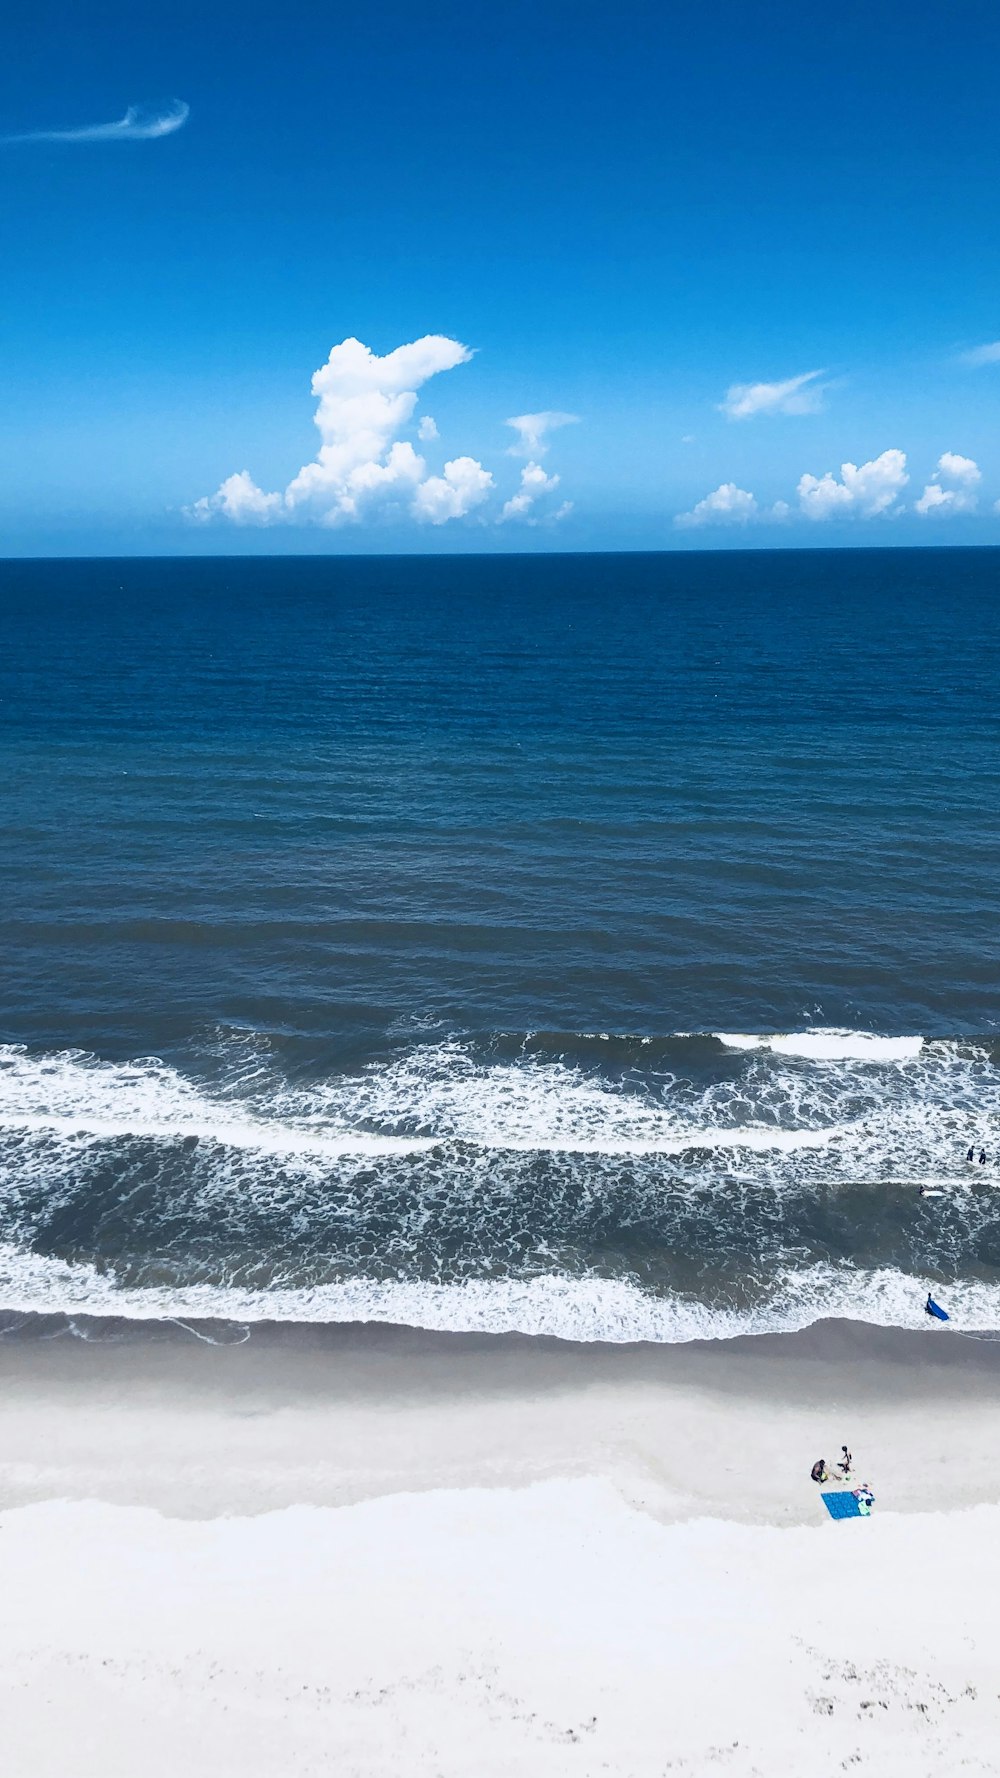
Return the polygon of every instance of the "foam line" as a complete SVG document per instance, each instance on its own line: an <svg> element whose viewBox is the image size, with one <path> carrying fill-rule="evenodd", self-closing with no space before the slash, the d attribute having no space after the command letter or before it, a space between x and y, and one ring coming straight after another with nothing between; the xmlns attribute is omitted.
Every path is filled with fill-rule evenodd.
<svg viewBox="0 0 1000 1778"><path fill-rule="evenodd" d="M810 1118L808 1128L784 1128L772 1117L766 1122L743 1115L732 1124L702 1115L716 1109L711 1103L687 1105L620 1088L557 1063L476 1063L460 1045L446 1044L411 1053L403 1060L295 1093L276 1082L265 1099L210 1097L170 1066L153 1059L131 1064L110 1064L68 1052L37 1059L12 1048L0 1049L0 1129L44 1133L65 1139L146 1138L168 1142L191 1138L244 1150L288 1156L400 1156L425 1152L447 1141L502 1152L621 1156L674 1155L703 1150L781 1152L822 1148L845 1134L850 1125Z"/></svg>
<svg viewBox="0 0 1000 1778"><path fill-rule="evenodd" d="M162 1123L152 1119L119 1121L80 1114L62 1117L20 1113L10 1116L0 1115L0 1129L41 1132L72 1139L81 1135L98 1139L143 1138L172 1142L190 1138L244 1150L277 1155L315 1155L329 1159L345 1156L385 1156L423 1153L440 1145L437 1138L380 1136L357 1132L332 1132L321 1134L296 1130L287 1126L233 1121Z"/></svg>
<svg viewBox="0 0 1000 1778"><path fill-rule="evenodd" d="M888 1268L868 1272L822 1264L776 1276L769 1301L744 1311L647 1293L630 1280L552 1275L440 1285L422 1281L374 1281L356 1279L309 1289L279 1288L257 1290L219 1285L122 1287L90 1265L72 1264L0 1246L0 1312L149 1320L224 1320L250 1324L266 1321L324 1324L376 1322L440 1331L525 1334L585 1342L636 1342L671 1343L800 1330L824 1318L843 1318L883 1327L926 1328L923 1306L929 1289L946 1299L955 1332L983 1332L1000 1328L1000 1287L979 1282L943 1284Z"/></svg>

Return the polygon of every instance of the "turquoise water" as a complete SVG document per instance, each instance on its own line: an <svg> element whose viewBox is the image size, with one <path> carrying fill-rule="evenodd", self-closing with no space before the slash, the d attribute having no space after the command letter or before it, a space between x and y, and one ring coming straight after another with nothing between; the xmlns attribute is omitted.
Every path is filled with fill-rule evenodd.
<svg viewBox="0 0 1000 1778"><path fill-rule="evenodd" d="M395 1319L658 1338L805 1321L829 1307L905 1321L925 1279L949 1285L971 1319L1000 1318L998 930L998 552L939 549L671 556L0 563L3 812L0 1034L0 1305ZM944 1180L949 1196L919 1201L916 1186ZM987 1166L965 1165L967 1142L986 1145Z"/></svg>

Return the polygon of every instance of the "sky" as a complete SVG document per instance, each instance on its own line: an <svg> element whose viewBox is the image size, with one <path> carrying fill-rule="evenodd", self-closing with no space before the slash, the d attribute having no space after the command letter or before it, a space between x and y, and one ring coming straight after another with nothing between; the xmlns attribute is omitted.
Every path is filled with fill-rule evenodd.
<svg viewBox="0 0 1000 1778"><path fill-rule="evenodd" d="M8 28L0 75L0 555L771 547L1000 541L1000 106L996 102L1000 9L961 0L945 9L842 0L835 9L788 3L507 0L505 6L271 3L57 5L41 0Z"/></svg>

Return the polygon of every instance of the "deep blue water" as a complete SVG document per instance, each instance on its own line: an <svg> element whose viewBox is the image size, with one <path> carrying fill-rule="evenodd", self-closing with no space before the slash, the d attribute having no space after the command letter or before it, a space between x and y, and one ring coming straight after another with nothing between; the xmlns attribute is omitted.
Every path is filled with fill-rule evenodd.
<svg viewBox="0 0 1000 1778"><path fill-rule="evenodd" d="M517 1324L555 1325L550 1300L601 1301L596 1324L663 1333L665 1314L745 1315L761 1302L793 1320L823 1276L859 1300L897 1301L901 1278L932 1277L992 1292L1000 1254L990 1192L1000 1028L999 550L888 550L643 556L0 563L2 778L0 876L0 1233L11 1268L0 1306L39 1294L188 1290L303 1293L286 1312L376 1312L375 1291L448 1298L452 1323L456 1283ZM932 1039L906 1059L833 1037L795 1050L725 1045L706 1034L800 1034L821 1029ZM941 1176L956 1188L931 1217L914 1184ZM965 1173L965 1135L991 1148L986 1169Z"/></svg>

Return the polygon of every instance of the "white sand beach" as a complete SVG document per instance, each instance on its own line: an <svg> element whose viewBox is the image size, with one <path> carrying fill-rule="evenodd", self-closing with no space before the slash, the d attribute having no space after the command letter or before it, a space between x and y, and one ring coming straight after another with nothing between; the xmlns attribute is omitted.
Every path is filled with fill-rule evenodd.
<svg viewBox="0 0 1000 1778"><path fill-rule="evenodd" d="M452 1339L387 1330L264 1330L243 1346L208 1346L187 1336L92 1341L30 1333L0 1342L0 1563L6 1608L0 1626L5 1769L23 1776L225 1774L272 1778L293 1774L652 1774L718 1771L744 1778L833 1770L892 1774L995 1773L1000 1742L1000 1486L1000 1347L830 1323L806 1334L685 1347L586 1348L523 1340ZM831 1522L807 1473L816 1455L832 1461L844 1439L877 1497L870 1521Z"/></svg>

